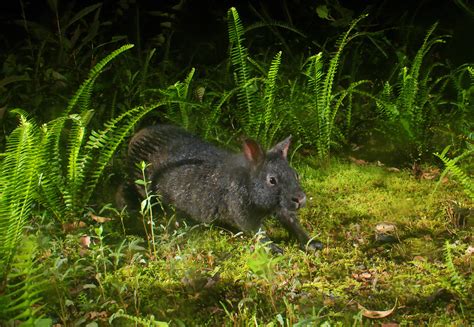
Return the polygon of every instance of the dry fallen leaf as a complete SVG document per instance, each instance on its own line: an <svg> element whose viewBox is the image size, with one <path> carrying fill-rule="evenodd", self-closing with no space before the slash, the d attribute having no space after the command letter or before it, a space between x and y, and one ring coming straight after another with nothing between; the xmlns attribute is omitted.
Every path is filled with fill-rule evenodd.
<svg viewBox="0 0 474 327"><path fill-rule="evenodd" d="M371 310L369 310L364 307L358 303L358 309L361 310L362 310L362 315L368 318L375 319L379 319L384 318L388 316L393 313L397 305L397 301L396 301L394 306L392 309L383 311Z"/></svg>
<svg viewBox="0 0 474 327"><path fill-rule="evenodd" d="M440 174L440 169L436 167L434 167L423 171L421 177L421 179L430 180L437 178Z"/></svg>
<svg viewBox="0 0 474 327"><path fill-rule="evenodd" d="M81 221L77 222L69 223L64 223L62 226L63 231L66 233L73 231L79 228L82 228L87 226L85 222Z"/></svg>
<svg viewBox="0 0 474 327"><path fill-rule="evenodd" d="M360 277L364 279L369 279L373 276L368 272L364 272L360 274Z"/></svg>
<svg viewBox="0 0 474 327"><path fill-rule="evenodd" d="M395 167L390 167L386 169L387 171L392 172L400 172L400 169L399 169Z"/></svg>
<svg viewBox="0 0 474 327"><path fill-rule="evenodd" d="M376 232L381 233L391 233L395 232L396 228L397 227L393 224L389 223L380 223L375 226L375 228Z"/></svg>
<svg viewBox="0 0 474 327"><path fill-rule="evenodd" d="M86 235L84 235L80 237L80 243L83 248L89 248L90 246L91 240L90 236Z"/></svg>
<svg viewBox="0 0 474 327"><path fill-rule="evenodd" d="M105 217L99 216L96 215L91 212L89 212L90 217L95 221L99 223L104 223L112 220L112 218Z"/></svg>
<svg viewBox="0 0 474 327"><path fill-rule="evenodd" d="M466 250L466 255L471 255L471 257L474 253L474 248L473 246L469 246Z"/></svg>

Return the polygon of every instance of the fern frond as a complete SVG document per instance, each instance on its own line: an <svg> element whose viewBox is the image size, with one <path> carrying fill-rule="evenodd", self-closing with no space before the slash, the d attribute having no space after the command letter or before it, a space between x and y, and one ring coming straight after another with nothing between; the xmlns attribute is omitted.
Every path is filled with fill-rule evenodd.
<svg viewBox="0 0 474 327"><path fill-rule="evenodd" d="M204 129L204 138L208 138L209 137L211 128L215 126L218 120L219 114L221 113L221 109L224 104L233 96L238 92L238 88L235 88L228 92L226 90L221 96L219 102L215 105L210 114L206 116L205 123L206 123Z"/></svg>
<svg viewBox="0 0 474 327"><path fill-rule="evenodd" d="M39 194L40 200L51 213L60 221L65 210L65 203L63 198L67 191L64 175L65 173L62 168L63 159L60 150L60 144L61 134L66 120L68 120L68 117L60 117L42 126L41 131L41 144L38 149L39 153L38 158L39 186Z"/></svg>
<svg viewBox="0 0 474 327"><path fill-rule="evenodd" d="M449 274L449 281L451 288L461 299L466 300L468 297L467 282L458 272L453 262L453 258L451 250L451 245L448 240L446 240L444 250L445 256L445 263L447 271Z"/></svg>
<svg viewBox="0 0 474 327"><path fill-rule="evenodd" d="M443 43L447 42L441 37L438 37L431 39L432 34L437 27L438 23L436 22L429 28L425 36L422 44L420 48L414 58L410 70L410 75L414 78L418 80L419 74L423 60L426 55L435 44L439 43Z"/></svg>
<svg viewBox="0 0 474 327"><path fill-rule="evenodd" d="M179 81L173 85L169 87L162 93L169 99L169 103L167 115L170 120L188 130L190 129L190 102L188 99L189 90L191 82L195 72L193 67L183 82Z"/></svg>
<svg viewBox="0 0 474 327"><path fill-rule="evenodd" d="M324 86L322 95L326 104L330 103L331 99L332 91L334 80L339 64L339 60L343 50L349 41L349 37L352 31L355 27L360 21L368 16L367 14L363 14L353 21L350 25L348 29L338 40L336 44L337 49L336 52L331 59L329 65L325 78L323 85Z"/></svg>
<svg viewBox="0 0 474 327"><path fill-rule="evenodd" d="M89 110L83 112L81 115L77 114L69 115L72 125L69 131L68 140L68 159L66 181L68 187L64 191L64 197L65 203L69 210L75 210L75 203L78 196L78 192L82 186L85 176L84 166L82 160L80 160L81 156L81 150L86 133L86 127L93 114L93 111Z"/></svg>
<svg viewBox="0 0 474 327"><path fill-rule="evenodd" d="M16 254L13 261L11 271L8 275L6 291L1 297L0 303L7 303L6 307L0 310L0 320L20 321L25 325L34 326L36 321L41 319L40 311L44 307L40 304L42 300L41 294L48 282L42 274L43 270L36 260L36 250L37 246L35 238L31 236L22 239L22 245Z"/></svg>
<svg viewBox="0 0 474 327"><path fill-rule="evenodd" d="M94 84L96 79L102 72L106 65L121 53L130 49L135 45L132 44L126 44L111 53L100 61L93 67L89 73L88 77L81 85L69 102L65 111L63 115L68 115L76 105L76 104L80 103L80 111L89 110L90 97L92 93L92 88Z"/></svg>
<svg viewBox="0 0 474 327"><path fill-rule="evenodd" d="M134 108L111 120L104 125L105 129L99 132L92 133L84 147L86 151L81 160L87 174L82 188L83 192L81 198L81 203L87 204L106 166L123 140L129 135L135 124L151 111L161 106L165 105L169 101L162 101L146 107L141 106Z"/></svg>
<svg viewBox="0 0 474 327"><path fill-rule="evenodd" d="M270 126L275 118L274 101L275 103L275 94L277 89L276 82L278 75L279 68L281 63L281 56L282 52L280 50L275 56L271 63L267 76L265 80L265 85L263 103L264 101L262 118L261 120L263 124L263 138L260 139L264 142L264 147L268 147L272 142L273 140L268 138L269 134Z"/></svg>
<svg viewBox="0 0 474 327"><path fill-rule="evenodd" d="M39 129L33 121L28 121L24 116L20 115L20 124L10 135L7 140L6 149L0 169L0 184L1 188L0 199L0 271L3 278L8 273L11 262L19 243L25 225L30 215L31 210L31 206L36 197L38 181L37 166L37 153L39 142Z"/></svg>
<svg viewBox="0 0 474 327"><path fill-rule="evenodd" d="M111 325L113 321L114 320L118 318L123 318L127 320L131 321L137 324L148 327L153 326L161 327L165 327L169 326L169 324L165 322L155 320L153 315L148 318L144 318L131 315L124 313L124 311L123 310L119 310L110 317L109 322Z"/></svg>
<svg viewBox="0 0 474 327"><path fill-rule="evenodd" d="M249 86L250 75L247 63L248 52L243 43L245 39L243 35L244 33L243 27L236 9L232 7L228 12L228 31L230 46L230 56L233 69L234 69L236 85L240 88L237 96L239 109L244 115L245 120L244 125L246 132L249 136L254 136L254 129L253 127L257 119L255 108L256 105L255 94Z"/></svg>
<svg viewBox="0 0 474 327"><path fill-rule="evenodd" d="M454 177L460 182L463 187L466 194L474 201L474 184L472 178L462 171L456 164L463 158L470 156L474 154L474 150L467 150L461 155L453 159L447 158L446 154L449 148L448 146L442 153L435 153L434 155L439 158L443 162L445 166L445 170L440 177L440 182L447 172L451 172Z"/></svg>
<svg viewBox="0 0 474 327"><path fill-rule="evenodd" d="M393 121L398 118L400 113L398 109L393 98L393 92L392 87L388 81L384 83L384 86L380 96L375 98L374 98L378 111L382 116L384 118L390 120L388 121ZM370 94L369 97L373 97Z"/></svg>

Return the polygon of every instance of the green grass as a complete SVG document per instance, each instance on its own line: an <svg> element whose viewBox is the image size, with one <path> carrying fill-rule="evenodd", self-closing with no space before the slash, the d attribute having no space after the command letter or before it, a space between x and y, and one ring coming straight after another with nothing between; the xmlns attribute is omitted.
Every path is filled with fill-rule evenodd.
<svg viewBox="0 0 474 327"><path fill-rule="evenodd" d="M434 194L435 181L415 179L409 171L391 172L382 167L357 165L334 161L327 168L314 168L305 164L299 164L300 177L309 199L307 207L301 210L300 217L304 226L327 247L317 254L304 254L276 223L269 222L270 234L281 243L286 251L282 256L268 255L255 239L232 234L214 226L181 226L173 231L165 230L158 232L157 257L154 261L145 258L141 263L125 264L120 268L107 274L103 281L107 298L123 299L108 308L123 308L130 314L145 316L152 314L157 319L179 325L227 325L231 326L258 325L267 326L320 324L326 322L335 325L367 324L389 322L417 324L462 326L467 324L472 306L472 256L465 251L472 242L472 215L465 229L455 229L446 214L445 208L452 199L471 206L460 187L451 182L442 185ZM462 279L465 296L458 294L450 281L450 274L446 264L444 244L447 239L452 245L453 263ZM378 223L394 224L394 243L378 243L375 239L375 230ZM362 317L358 304L372 310L390 310L396 303L397 307L390 317L377 320ZM166 224L169 217L160 219L159 224ZM110 286L120 284L122 290Z"/></svg>

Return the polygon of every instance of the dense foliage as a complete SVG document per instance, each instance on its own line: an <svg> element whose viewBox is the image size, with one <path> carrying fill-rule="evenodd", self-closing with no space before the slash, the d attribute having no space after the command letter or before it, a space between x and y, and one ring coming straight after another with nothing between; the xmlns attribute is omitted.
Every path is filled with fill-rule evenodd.
<svg viewBox="0 0 474 327"><path fill-rule="evenodd" d="M137 22L134 37L116 34L107 29L123 22L134 1L120 1L112 16L103 14L101 3L78 8L47 1L55 26L29 19L24 2L20 0L22 19L14 21L27 37L13 49L0 52L3 63L0 84L0 111L3 126L0 176L0 325L90 324L157 325L230 325L301 326L311 324L356 324L378 318L386 322L467 325L473 309L473 186L474 62L453 64L436 51L449 45L451 35L443 35L439 23L431 20L426 28L417 30L412 40L391 39L393 30L406 31L405 21L384 30L375 23L383 15L370 7L357 13L336 1L307 6L327 29L324 42L297 25L285 5L286 21L276 21L267 7L241 6L244 13L250 10L259 21L247 25L233 6L221 13L226 23L217 34L229 52L209 63L202 58L217 51L200 46L192 65L182 57L190 54L181 48L173 49L173 31L180 31L177 16L186 17L186 2L147 13L161 18L162 28L146 46L138 35L146 34ZM126 143L136 129L152 122L174 123L225 147L236 148L242 135L256 139L266 148L292 133L294 142L292 157L309 198L315 197L302 212L302 220L327 246L319 254L304 254L289 242L287 253L274 257L255 238L243 238L214 226L190 225L171 209L163 209L159 198L147 190L139 212L118 209L113 199L119 182L127 177ZM464 1L457 2L467 15L473 12ZM270 229L277 237L282 230L270 223ZM145 178L135 183L149 184Z"/></svg>

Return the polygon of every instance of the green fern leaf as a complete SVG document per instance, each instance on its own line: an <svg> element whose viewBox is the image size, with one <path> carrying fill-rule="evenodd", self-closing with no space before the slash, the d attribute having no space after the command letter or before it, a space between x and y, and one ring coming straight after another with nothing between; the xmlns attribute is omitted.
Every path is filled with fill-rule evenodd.
<svg viewBox="0 0 474 327"><path fill-rule="evenodd" d="M235 75L235 80L239 91L237 95L238 106L244 120L244 128L248 136L255 137L255 130L254 126L256 123L258 118L255 109L255 93L251 88L252 84L249 83L250 75L247 63L248 54L247 49L243 46L244 38L244 30L240 18L236 9L232 7L228 12L228 30L230 45L230 56Z"/></svg>
<svg viewBox="0 0 474 327"><path fill-rule="evenodd" d="M20 321L25 325L29 325L33 326L42 316L40 312L44 306L40 304L42 300L41 294L44 290L48 282L44 277L42 267L36 259L36 251L37 245L36 240L33 236L22 238L22 246L16 254L12 263L12 267L11 271L8 275L8 282L5 293L0 296L0 303L7 303L6 307L0 309L0 320Z"/></svg>
<svg viewBox="0 0 474 327"><path fill-rule="evenodd" d="M92 88L95 82L96 78L100 75L107 64L120 54L132 48L134 45L130 44L126 44L111 53L94 66L89 73L88 77L81 85L78 90L68 103L68 105L63 115L68 115L76 105L76 104L80 103L80 111L89 110L90 97L92 93Z"/></svg>
<svg viewBox="0 0 474 327"><path fill-rule="evenodd" d="M444 164L446 168L440 177L440 182L447 172L451 172L456 179L460 182L463 187L466 194L474 201L474 184L471 178L459 168L456 164L463 158L470 156L474 153L474 150L468 150L461 155L453 159L447 158L446 154L449 148L450 147L446 147L444 151L440 154L436 152L434 155L441 159Z"/></svg>
<svg viewBox="0 0 474 327"><path fill-rule="evenodd" d="M6 149L0 169L0 184L2 191L0 194L0 271L3 278L8 273L11 261L18 246L25 225L30 215L32 202L36 199L38 182L37 165L37 161L39 138L39 130L33 121L28 121L25 116L20 115L20 125L10 135L7 140Z"/></svg>

